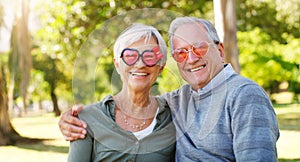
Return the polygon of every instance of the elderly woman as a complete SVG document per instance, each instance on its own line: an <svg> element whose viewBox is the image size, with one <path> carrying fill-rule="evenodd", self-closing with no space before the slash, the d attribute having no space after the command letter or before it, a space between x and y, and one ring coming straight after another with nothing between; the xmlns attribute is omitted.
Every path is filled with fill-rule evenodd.
<svg viewBox="0 0 300 162"><path fill-rule="evenodd" d="M114 64L119 75L123 83L121 91L114 96L108 95L102 101L86 106L79 114L79 118L87 123L87 128L88 132L85 139L71 142L70 147L68 161L74 162L97 161L154 161L158 162L165 161L174 161L175 147L175 129L171 117L170 109L166 103L158 98L150 96L151 87L163 69L166 62L167 48L163 38L155 28L140 24L134 24L122 33L117 39L114 46Z"/></svg>

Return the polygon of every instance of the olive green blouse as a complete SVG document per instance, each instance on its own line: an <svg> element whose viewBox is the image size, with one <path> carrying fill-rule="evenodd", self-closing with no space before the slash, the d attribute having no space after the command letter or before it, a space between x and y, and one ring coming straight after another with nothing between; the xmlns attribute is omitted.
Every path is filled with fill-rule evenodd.
<svg viewBox="0 0 300 162"><path fill-rule="evenodd" d="M87 123L87 130L88 132L86 138L82 140L77 140L70 143L68 162L108 161L106 162L121 161L166 162L174 161L176 141L175 132L175 128L172 122L171 113L169 108L165 101L158 98L157 99L159 106L159 111L156 118L157 122L156 126L151 134L139 140L132 133L121 128L116 124L114 115L115 107L115 103L112 96L108 95L100 102L86 106L79 114L79 118Z"/></svg>

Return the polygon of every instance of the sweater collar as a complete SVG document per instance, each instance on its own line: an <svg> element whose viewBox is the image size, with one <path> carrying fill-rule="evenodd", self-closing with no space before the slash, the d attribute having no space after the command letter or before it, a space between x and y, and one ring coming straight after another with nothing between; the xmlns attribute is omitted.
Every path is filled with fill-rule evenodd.
<svg viewBox="0 0 300 162"><path fill-rule="evenodd" d="M224 68L210 81L207 85L202 88L201 88L196 91L191 88L193 87L190 87L191 93L193 94L197 94L199 95L204 94L212 90L216 87L217 87L222 84L229 78L236 73L231 65L232 64L224 64Z"/></svg>

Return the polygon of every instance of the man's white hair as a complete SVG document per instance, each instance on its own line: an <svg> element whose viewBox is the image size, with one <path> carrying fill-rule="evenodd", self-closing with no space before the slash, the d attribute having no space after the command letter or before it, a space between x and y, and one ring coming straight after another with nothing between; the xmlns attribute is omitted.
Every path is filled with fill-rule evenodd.
<svg viewBox="0 0 300 162"><path fill-rule="evenodd" d="M194 17L178 17L171 22L169 30L169 38L171 51L174 50L174 46L173 41L175 35L174 34L178 27L183 26L181 25L187 24L198 23L203 25L207 31L209 37L213 42L217 44L220 43L220 40L217 34L217 32L215 28L211 22L207 20Z"/></svg>

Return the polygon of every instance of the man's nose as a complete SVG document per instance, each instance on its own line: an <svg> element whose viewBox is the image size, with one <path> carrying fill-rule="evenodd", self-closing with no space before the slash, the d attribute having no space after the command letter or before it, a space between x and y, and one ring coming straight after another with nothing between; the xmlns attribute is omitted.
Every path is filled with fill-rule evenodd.
<svg viewBox="0 0 300 162"><path fill-rule="evenodd" d="M193 63L199 60L199 57L198 57L194 54L192 50L188 50L188 54L187 63Z"/></svg>

